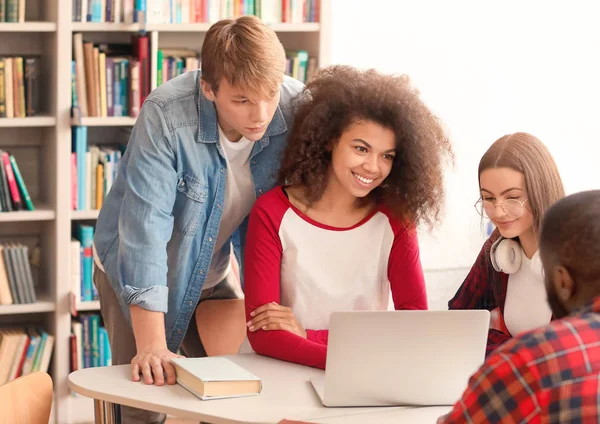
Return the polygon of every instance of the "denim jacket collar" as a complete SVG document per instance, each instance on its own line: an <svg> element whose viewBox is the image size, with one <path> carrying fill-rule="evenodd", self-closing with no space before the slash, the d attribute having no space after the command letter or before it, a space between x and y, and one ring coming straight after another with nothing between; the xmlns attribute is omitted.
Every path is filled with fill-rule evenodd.
<svg viewBox="0 0 600 424"><path fill-rule="evenodd" d="M198 93L199 127L197 142L204 143L216 143L218 139L218 129L216 109L214 103L206 98L201 90L200 81L200 73L198 73L197 81ZM279 135L287 131L287 127L283 113L279 105L278 106L264 136L260 141L261 146L264 147L268 145L268 137Z"/></svg>

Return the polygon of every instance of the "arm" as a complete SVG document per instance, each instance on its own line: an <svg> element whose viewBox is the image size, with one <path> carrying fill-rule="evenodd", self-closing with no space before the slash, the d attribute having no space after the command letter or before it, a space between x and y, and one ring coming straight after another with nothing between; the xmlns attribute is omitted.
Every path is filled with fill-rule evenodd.
<svg viewBox="0 0 600 424"><path fill-rule="evenodd" d="M166 313L168 301L167 272L167 244L171 236L174 222L172 212L176 194L177 180L176 161L169 130L162 110L153 101L147 101L142 108L131 136L128 148L128 157L125 179L125 187L119 220L119 245L118 260L119 282L123 289L123 295L126 305L137 305L147 310Z"/></svg>
<svg viewBox="0 0 600 424"><path fill-rule="evenodd" d="M390 254L388 265L388 276L394 304L396 310L426 310L428 307L425 281L420 259L418 241L416 229L410 228L396 233Z"/></svg>
<svg viewBox="0 0 600 424"><path fill-rule="evenodd" d="M536 393L539 379L539 375L534 368L529 368L522 356L504 351L489 357L482 367L469 379L469 384L462 397L454 406L453 410L447 415L439 418L438 424L454 423L513 422L526 422L537 407Z"/></svg>
<svg viewBox="0 0 600 424"><path fill-rule="evenodd" d="M245 255L244 277L245 281L245 303L247 320L251 320L251 312L263 305L273 302L280 303L280 273L282 253L282 246L278 234L279 223L273 216L273 209L259 199L250 214ZM257 353L279 359L324 369L326 361L326 346L301 337L291 332L282 330L268 331L260 329L253 331L249 329L247 333L250 344Z"/></svg>
<svg viewBox="0 0 600 424"><path fill-rule="evenodd" d="M138 382L141 372L146 383L164 384L163 369L167 376L167 383L175 384L175 371L169 359L178 356L167 350L164 317L168 302L166 245L170 238L173 227L172 209L175 199L177 176L174 153L170 141L170 135L162 110L153 101L147 101L143 106L132 133L128 148L128 167L122 170L126 183L119 220L120 246L118 256L119 279L125 304L129 305L137 353L132 360L132 379Z"/></svg>
<svg viewBox="0 0 600 424"><path fill-rule="evenodd" d="M486 241L469 273L453 298L448 303L449 309L486 309L491 311L498 306L492 290L488 280L488 267L491 265L488 253L494 241L495 241L493 236Z"/></svg>

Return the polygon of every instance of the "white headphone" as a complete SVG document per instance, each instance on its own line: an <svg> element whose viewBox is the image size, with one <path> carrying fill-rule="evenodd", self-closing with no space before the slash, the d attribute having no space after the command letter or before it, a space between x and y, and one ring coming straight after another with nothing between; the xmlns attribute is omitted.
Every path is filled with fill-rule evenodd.
<svg viewBox="0 0 600 424"><path fill-rule="evenodd" d="M504 237L500 237L497 241L492 244L490 252L491 261L493 266L496 271L508 274L514 273L520 269L522 257L521 248L520 244L516 241L511 239L505 239Z"/></svg>

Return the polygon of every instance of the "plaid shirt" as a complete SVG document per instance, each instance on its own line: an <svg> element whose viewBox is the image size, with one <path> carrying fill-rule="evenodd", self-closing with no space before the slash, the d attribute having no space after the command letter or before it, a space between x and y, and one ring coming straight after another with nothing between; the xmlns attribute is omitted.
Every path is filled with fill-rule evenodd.
<svg viewBox="0 0 600 424"><path fill-rule="evenodd" d="M450 414L439 419L439 423L598 423L600 415L600 295L591 304L578 310L568 318L554 321L547 326L521 334L497 349L471 378L467 389Z"/></svg>
<svg viewBox="0 0 600 424"><path fill-rule="evenodd" d="M495 270L492 265L490 255L491 246L500 236L499 230L495 230L484 244L472 268L461 286L455 295L448 303L449 309L486 309L490 311L498 309L501 315L503 313L507 293L508 275ZM488 335L487 354L491 353L496 348L512 337L504 325L499 325L498 328L491 328ZM503 323L501 316L499 321Z"/></svg>

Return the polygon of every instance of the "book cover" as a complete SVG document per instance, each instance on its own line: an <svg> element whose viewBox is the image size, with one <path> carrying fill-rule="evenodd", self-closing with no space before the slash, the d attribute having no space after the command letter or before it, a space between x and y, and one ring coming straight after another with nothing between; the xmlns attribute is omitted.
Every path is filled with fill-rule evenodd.
<svg viewBox="0 0 600 424"><path fill-rule="evenodd" d="M177 370L177 382L193 394L203 400L259 395L262 390L262 380L245 369L227 358L219 357L206 357L204 358L175 358L171 360Z"/></svg>
<svg viewBox="0 0 600 424"><path fill-rule="evenodd" d="M22 195L27 210L32 211L35 209L24 181L22 175L20 171L17 163L13 155L10 155L9 158L14 173L15 179Z"/></svg>

